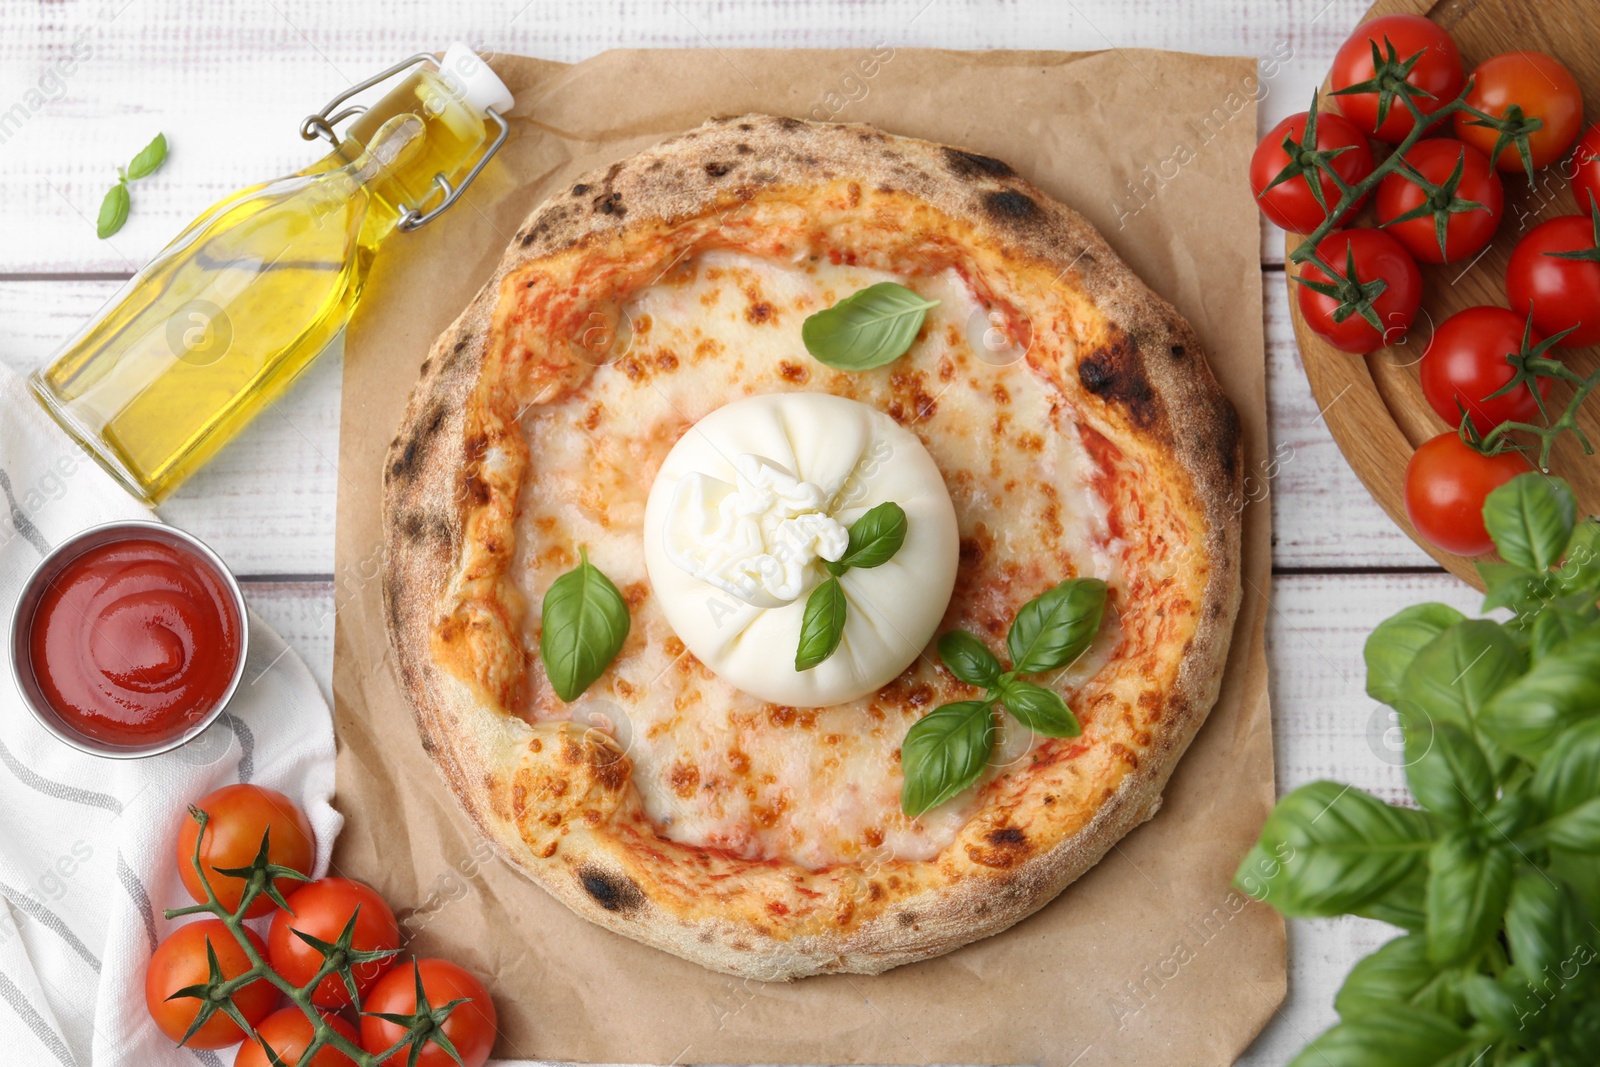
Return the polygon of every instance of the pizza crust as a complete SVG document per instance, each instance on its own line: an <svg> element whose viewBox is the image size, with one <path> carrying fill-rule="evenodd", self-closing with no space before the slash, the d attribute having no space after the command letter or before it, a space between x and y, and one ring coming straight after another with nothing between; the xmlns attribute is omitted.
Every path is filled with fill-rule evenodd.
<svg viewBox="0 0 1600 1067"><path fill-rule="evenodd" d="M1000 161L855 125L813 124L785 117L722 118L579 180L530 215L488 285L433 346L387 458L384 476L385 600L391 644L425 747L474 822L511 862L575 911L602 926L725 973L768 980L831 972L872 973L938 955L1005 929L1050 901L1159 806L1162 788L1217 696L1239 600L1240 429L1187 322L1139 281L1085 220L1049 199ZM1173 620L1152 641L1148 662L1171 676L1154 700L1131 692L1114 703L1141 744L1075 751L1056 747L1044 766L990 783L980 810L936 860L808 871L778 862L745 860L663 840L652 832L629 780L629 762L605 734L570 723L528 722L516 716L529 685L518 594L507 575L519 485L529 463L508 398L494 392L515 357L517 381L560 390L584 370L533 357L517 336L519 290L581 282L585 266L623 248L689 231L770 220L780 208L823 196L866 198L875 210L921 211L987 263L1054 286L1084 332L1071 366L1039 366L1088 425L1166 494L1151 504L1152 522L1186 542L1167 546ZM1093 778L1073 811L1050 790L1080 768Z"/></svg>

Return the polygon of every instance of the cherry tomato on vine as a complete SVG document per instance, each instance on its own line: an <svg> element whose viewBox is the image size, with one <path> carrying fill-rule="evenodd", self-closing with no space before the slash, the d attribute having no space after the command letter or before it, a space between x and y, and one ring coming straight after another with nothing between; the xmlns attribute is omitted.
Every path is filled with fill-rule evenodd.
<svg viewBox="0 0 1600 1067"><path fill-rule="evenodd" d="M1503 213L1504 197L1501 181L1484 154L1459 140L1429 137L1416 143L1405 153L1404 160L1431 185L1442 190L1433 195L1400 171L1388 175L1379 183L1376 200L1379 223L1422 262L1443 263L1471 257L1483 249L1493 237ZM1426 206L1443 211L1453 200L1443 194L1450 191L1453 177L1455 207L1471 201L1482 207L1450 211L1447 217L1445 253L1441 254L1434 215L1431 211L1404 221L1393 221Z"/></svg>
<svg viewBox="0 0 1600 1067"><path fill-rule="evenodd" d="M1600 122L1589 128L1576 145L1574 152L1572 187L1580 212L1590 211L1593 204L1600 203Z"/></svg>
<svg viewBox="0 0 1600 1067"><path fill-rule="evenodd" d="M324 1046L310 1060L303 1057L315 1034L314 1026L298 1006L290 1005L271 1014L256 1027L256 1038L246 1041L239 1049L232 1067L275 1067L260 1041L265 1041L283 1067L355 1067L355 1061L334 1047ZM359 1035L355 1027L340 1016L321 1012L323 1018L342 1036L359 1046Z"/></svg>
<svg viewBox="0 0 1600 1067"><path fill-rule="evenodd" d="M1314 196L1306 174L1316 166L1306 155L1294 159L1284 146L1286 138L1301 146L1297 153L1337 153L1322 156L1347 184L1355 184L1370 175L1375 166L1368 141L1346 118L1327 111L1316 116L1313 144L1305 145L1307 112L1285 118L1264 137L1255 150L1250 167L1250 181L1259 208L1268 220L1290 232L1309 233L1318 228L1341 199L1339 188L1328 174L1317 169L1318 183L1328 210ZM1300 168L1287 180L1272 186L1273 181L1292 166ZM1346 219L1365 202L1365 196L1346 214Z"/></svg>
<svg viewBox="0 0 1600 1067"><path fill-rule="evenodd" d="M1425 397L1439 416L1452 426L1459 426L1461 416L1458 403L1467 410L1476 429L1483 434L1505 421L1529 422L1536 419L1540 410L1530 386L1523 384L1504 396L1487 399L1513 378L1515 372L1505 356L1520 352L1527 318L1512 311L1492 305L1464 309L1439 324L1418 368ZM1551 380L1540 378L1540 395L1547 398ZM1541 339L1536 332L1528 339L1531 346Z"/></svg>
<svg viewBox="0 0 1600 1067"><path fill-rule="evenodd" d="M1342 91L1374 80L1373 45L1385 61L1391 45L1398 63L1404 64L1417 57L1403 81L1429 95L1413 95L1412 100L1424 115L1429 115L1454 99L1465 83L1463 63L1455 42L1444 29L1427 19L1416 15L1389 15L1361 24L1339 49L1333 62L1331 82L1341 113L1366 135L1391 143L1400 143L1411 131L1415 121L1397 89L1388 93L1388 105L1382 122L1378 120L1382 93L1376 88L1349 94Z"/></svg>
<svg viewBox="0 0 1600 1067"><path fill-rule="evenodd" d="M313 867L315 852L313 830L304 813L283 793L258 786L241 784L222 787L194 804L210 816L200 857L212 889L223 907L233 911L242 899L246 883L238 877L213 874L213 870L248 867L257 855L264 832L270 830L270 861L309 874ZM193 899L201 903L207 898L192 861L199 825L186 815L177 839L176 860L182 882ZM246 915L251 918L267 915L276 905L263 894L255 899ZM298 883L283 878L276 885L285 896Z"/></svg>
<svg viewBox="0 0 1600 1067"><path fill-rule="evenodd" d="M1514 118L1539 120L1540 128L1527 133L1531 165L1539 169L1562 158L1581 130L1583 109L1580 86L1568 69L1553 57L1534 51L1515 51L1492 56L1472 71L1473 86L1466 103L1494 117L1505 118L1513 107L1518 111ZM1469 112L1457 112L1453 119L1456 136L1487 155L1493 152L1499 136L1498 130L1479 125ZM1514 172L1525 169L1516 144L1508 142L1493 161L1499 171Z"/></svg>
<svg viewBox="0 0 1600 1067"><path fill-rule="evenodd" d="M1336 319L1342 302L1303 283L1296 285L1299 308L1307 325L1339 350L1355 354L1365 354L1401 340L1414 319L1421 302L1422 282L1418 267L1402 245L1387 233L1367 227L1329 233L1317 246L1317 255L1341 274L1346 274L1353 254L1356 280L1364 286L1380 279L1385 287L1371 305L1384 329L1375 329L1359 312L1351 311L1341 322ZM1312 262L1302 265L1300 279L1316 282L1329 282L1327 275Z"/></svg>
<svg viewBox="0 0 1600 1067"><path fill-rule="evenodd" d="M455 1048L464 1067L482 1067L492 1051L497 1025L497 1013L484 985L463 968L442 959L426 958L391 969L378 983L363 1005L363 1013L414 1014L417 1009L415 974L421 975L424 996L433 1010L457 998L468 998L468 1002L458 1005L443 1023L443 1032ZM360 1025L363 1048L374 1054L385 1051L406 1035L403 1027L371 1014L363 1014ZM414 1067L454 1067L456 1062L436 1042L426 1043ZM387 1067L401 1067L408 1063L408 1052L402 1051L386 1060Z"/></svg>
<svg viewBox="0 0 1600 1067"><path fill-rule="evenodd" d="M1404 497L1408 516L1417 533L1436 547L1461 556L1483 555L1495 549L1485 527L1482 508L1488 494L1515 476L1532 469L1527 460L1513 451L1487 457L1463 443L1456 432L1445 432L1424 442L1414 453L1406 468Z"/></svg>
<svg viewBox="0 0 1600 1067"><path fill-rule="evenodd" d="M1531 309L1536 329L1551 335L1574 326L1574 330L1554 343L1561 347L1582 347L1600 342L1600 254L1593 217L1567 214L1538 225L1519 241L1507 265L1506 285L1508 298L1512 308L1525 313ZM1596 258L1584 259L1564 258L1551 253L1589 252Z"/></svg>
<svg viewBox="0 0 1600 1067"><path fill-rule="evenodd" d="M279 974L297 987L309 982L324 962L323 954L295 934L295 930L329 943L335 943L349 919L358 912L351 947L361 952L400 948L399 928L393 911L375 890L361 882L339 878L325 878L307 884L287 898L293 915L280 909L274 914L268 935L270 963ZM350 993L338 974L328 974L312 992L313 1003L322 1008L343 1008L351 1003ZM392 965L393 957L355 964L351 970L362 998Z"/></svg>
<svg viewBox="0 0 1600 1067"><path fill-rule="evenodd" d="M156 949L147 968L145 980L145 1003L158 1028L171 1040L180 1042L200 1011L202 1001L189 997L167 999L180 989L205 984L209 978L207 943L214 949L224 980L237 977L250 969L250 960L226 925L218 919L206 919L179 926ZM279 1001L279 990L264 979L259 979L232 993L233 1003L252 1028L269 1015ZM188 1046L199 1049L222 1049L242 1041L245 1035L238 1025L220 1010L214 1013L187 1042ZM245 933L258 953L266 953L265 945L252 930Z"/></svg>

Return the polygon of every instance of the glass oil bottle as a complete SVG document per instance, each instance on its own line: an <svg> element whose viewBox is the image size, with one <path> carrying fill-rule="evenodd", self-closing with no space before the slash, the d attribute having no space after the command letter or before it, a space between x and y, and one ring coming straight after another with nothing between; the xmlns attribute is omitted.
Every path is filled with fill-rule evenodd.
<svg viewBox="0 0 1600 1067"><path fill-rule="evenodd" d="M342 94L302 124L302 137L324 137L335 146L330 155L296 174L237 192L214 205L174 239L43 369L30 376L31 388L59 423L125 485L148 502L159 502L283 393L345 324L361 294L377 249L391 234L425 225L454 203L507 138L511 94L481 59L458 43L440 60L426 54L413 57ZM372 108L340 107L356 93L416 67ZM333 128L354 117L342 138Z"/></svg>

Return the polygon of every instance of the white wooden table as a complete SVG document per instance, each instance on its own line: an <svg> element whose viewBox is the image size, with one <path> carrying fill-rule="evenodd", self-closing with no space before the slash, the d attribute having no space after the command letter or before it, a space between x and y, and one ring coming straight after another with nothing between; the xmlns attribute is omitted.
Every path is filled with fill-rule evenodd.
<svg viewBox="0 0 1600 1067"><path fill-rule="evenodd" d="M23 371L37 366L191 216L226 191L303 166L315 150L294 135L300 119L340 89L404 56L460 38L479 48L575 61L611 47L916 46L1082 50L1138 46L1280 58L1261 105L1261 129L1304 107L1337 47L1365 9L1367 0L990 0L893 0L879 5L846 0L585 0L364 0L325 4L291 0L117 0L56 3L0 0L0 362ZM1386 735L1390 722L1363 692L1362 640L1375 623L1406 604L1434 598L1471 611L1477 595L1433 565L1381 512L1340 457L1309 393L1290 330L1279 232L1264 226L1262 240L1271 429L1282 470L1269 486L1275 532L1268 640L1280 791L1324 776L1349 781L1391 800L1404 793L1404 777ZM241 577L252 604L306 658L326 689L331 672L340 354L332 350L287 398L163 507L162 515L211 542ZM1338 920L1291 923L1289 999L1241 1063L1277 1066L1333 1021L1332 996L1353 962L1391 934L1374 922ZM134 188L134 217L112 241L97 241L92 220L115 169L160 130L174 146L165 170Z"/></svg>

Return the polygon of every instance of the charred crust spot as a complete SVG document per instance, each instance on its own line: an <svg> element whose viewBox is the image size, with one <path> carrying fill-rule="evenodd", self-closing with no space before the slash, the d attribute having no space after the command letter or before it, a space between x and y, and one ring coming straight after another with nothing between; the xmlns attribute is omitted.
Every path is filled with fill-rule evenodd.
<svg viewBox="0 0 1600 1067"><path fill-rule="evenodd" d="M1026 835L1020 827L1008 826L991 831L987 836L988 841L997 847L1016 846L1025 845L1027 841Z"/></svg>
<svg viewBox="0 0 1600 1067"><path fill-rule="evenodd" d="M411 513L401 518L399 524L400 533L407 541L416 542L420 541L425 537L426 531L425 517L418 513Z"/></svg>
<svg viewBox="0 0 1600 1067"><path fill-rule="evenodd" d="M748 132L753 130L754 126L748 122L741 122L737 125L737 129Z"/></svg>
<svg viewBox="0 0 1600 1067"><path fill-rule="evenodd" d="M1232 403L1225 400L1220 405L1219 417L1221 424L1211 435L1219 454L1225 476L1230 483L1237 477L1242 430L1239 415Z"/></svg>
<svg viewBox="0 0 1600 1067"><path fill-rule="evenodd" d="M1184 359L1186 355L1186 351L1185 346L1178 344L1170 345L1169 352L1172 359L1176 361L1180 361Z"/></svg>
<svg viewBox="0 0 1600 1067"><path fill-rule="evenodd" d="M1155 422L1158 412L1157 400L1132 341L1125 335L1118 335L1108 343L1093 350L1078 363L1079 381L1086 390L1108 402L1123 405L1137 426L1147 428Z"/></svg>
<svg viewBox="0 0 1600 1067"><path fill-rule="evenodd" d="M967 152L947 146L944 150L945 163L948 169L959 178L972 179L981 177L1002 178L1012 177L1014 172L1011 166L1003 161L976 153Z"/></svg>
<svg viewBox="0 0 1600 1067"><path fill-rule="evenodd" d="M754 150L747 144L742 142L735 145L735 151L740 154L751 154Z"/></svg>
<svg viewBox="0 0 1600 1067"><path fill-rule="evenodd" d="M795 132L805 128L805 123L802 121L789 116L779 116L774 120L774 124L777 128L786 132Z"/></svg>
<svg viewBox="0 0 1600 1067"><path fill-rule="evenodd" d="M622 203L622 193L614 191L610 191L595 198L593 202L593 207L597 212L607 215L613 215L620 218L626 214L626 209Z"/></svg>
<svg viewBox="0 0 1600 1067"><path fill-rule="evenodd" d="M721 178L730 172L733 168L734 164L722 161L712 161L704 164L704 171L710 178Z"/></svg>
<svg viewBox="0 0 1600 1067"><path fill-rule="evenodd" d="M606 911L621 914L636 912L644 906L645 898L635 881L625 875L605 871L593 865L584 865L576 873L585 892Z"/></svg>
<svg viewBox="0 0 1600 1067"><path fill-rule="evenodd" d="M1019 223L1032 221L1039 213L1038 205L1027 195L1013 190L1001 190L985 193L981 202L983 211L996 221L1009 224Z"/></svg>
<svg viewBox="0 0 1600 1067"><path fill-rule="evenodd" d="M578 183L573 186L571 190L572 195L576 197L580 197L584 195L588 192L590 187L586 184L582 183Z"/></svg>
<svg viewBox="0 0 1600 1067"><path fill-rule="evenodd" d="M907 911L903 911L896 914L896 920L900 926L911 927L915 926L918 921L918 917L915 912Z"/></svg>

